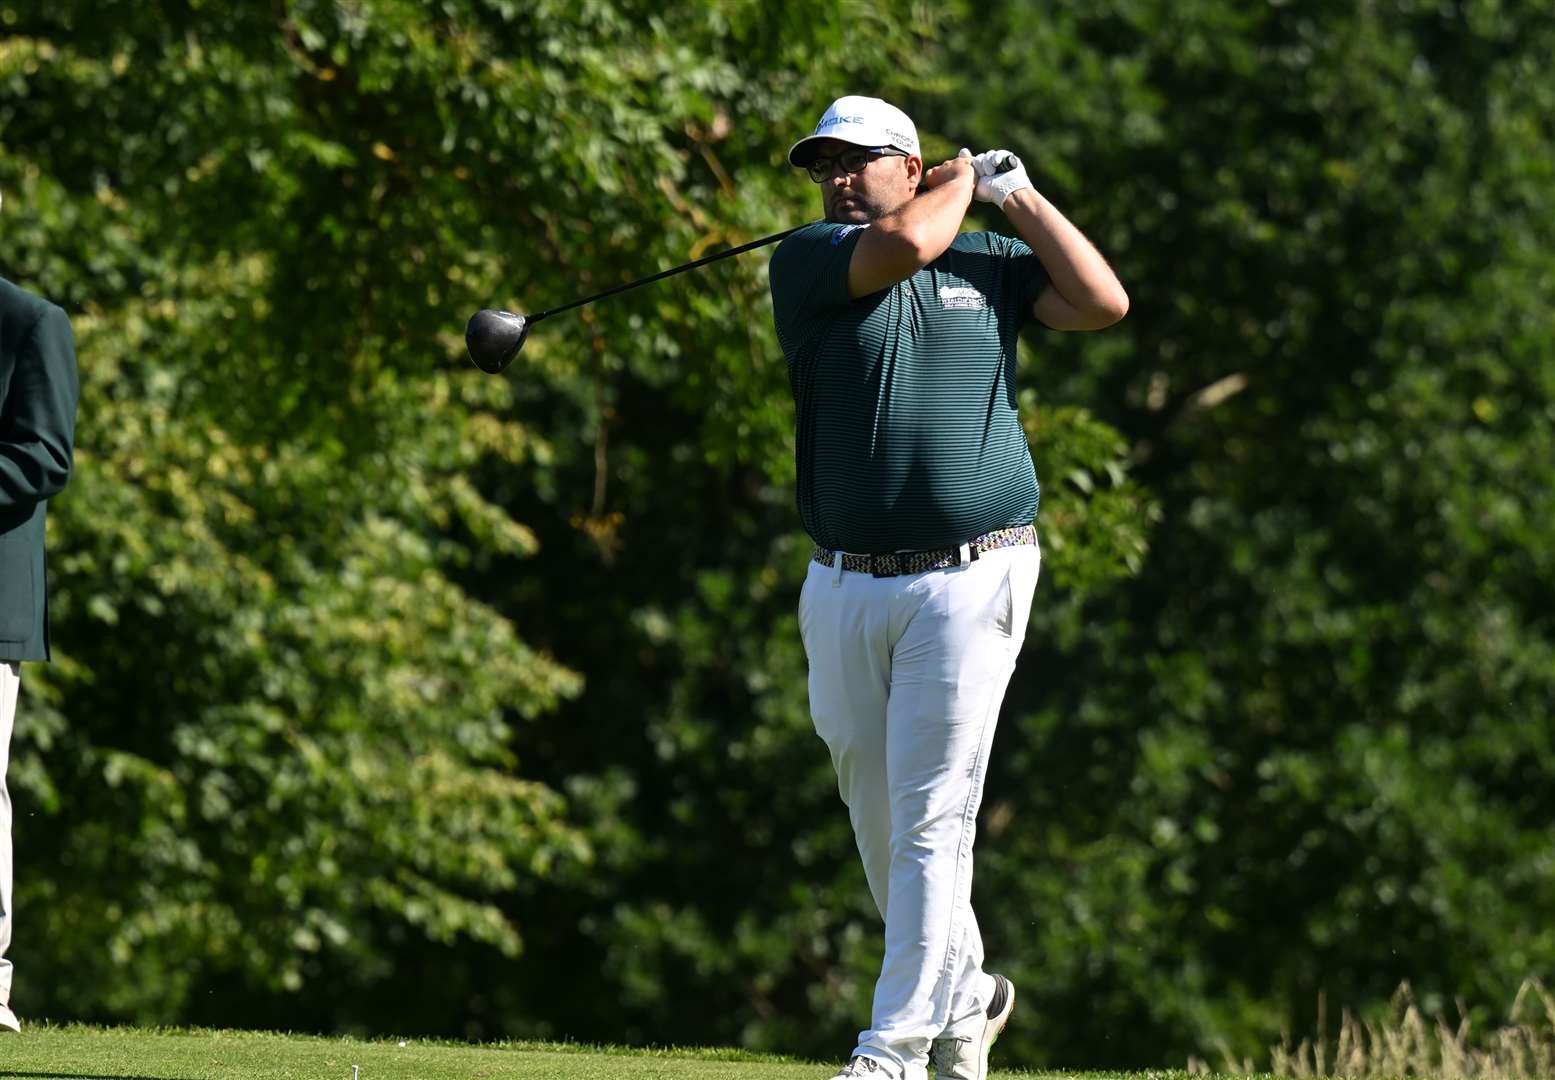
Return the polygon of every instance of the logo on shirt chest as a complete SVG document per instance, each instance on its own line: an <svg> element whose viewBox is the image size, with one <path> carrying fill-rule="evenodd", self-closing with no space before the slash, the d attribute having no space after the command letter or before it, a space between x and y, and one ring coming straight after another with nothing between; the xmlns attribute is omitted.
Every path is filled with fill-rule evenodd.
<svg viewBox="0 0 1555 1080"><path fill-rule="evenodd" d="M975 288L967 286L955 286L941 285L937 291L943 310L985 310L988 306L987 298Z"/></svg>

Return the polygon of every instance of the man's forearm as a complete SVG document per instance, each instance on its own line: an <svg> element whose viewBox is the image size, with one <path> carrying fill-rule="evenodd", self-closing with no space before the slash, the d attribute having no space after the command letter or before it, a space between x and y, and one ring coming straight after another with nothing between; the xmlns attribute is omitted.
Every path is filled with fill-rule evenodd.
<svg viewBox="0 0 1555 1080"><path fill-rule="evenodd" d="M1100 253L1074 225L1033 187L1010 193L1003 208L1019 235L1032 249L1048 274L1053 289L1082 317L1103 325L1118 321L1128 310L1128 297L1121 283Z"/></svg>
<svg viewBox="0 0 1555 1080"><path fill-rule="evenodd" d="M923 190L896 210L881 217L873 226L885 233L902 237L916 249L920 265L926 265L945 251L958 234L972 199L976 177L968 168L951 179L930 189Z"/></svg>

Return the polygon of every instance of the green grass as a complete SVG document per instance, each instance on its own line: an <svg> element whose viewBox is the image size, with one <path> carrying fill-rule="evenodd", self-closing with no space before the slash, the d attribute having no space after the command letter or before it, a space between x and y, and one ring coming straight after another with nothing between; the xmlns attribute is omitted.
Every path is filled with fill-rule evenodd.
<svg viewBox="0 0 1555 1080"><path fill-rule="evenodd" d="M566 1044L516 1043L477 1045L411 1039L373 1041L264 1033L202 1030L157 1030L39 1025L32 1024L22 1034L0 1036L0 1077L44 1080L352 1080L352 1065L360 1066L359 1080L736 1080L828 1080L835 1066L728 1050L682 1049L645 1050ZM1083 1077L1087 1080L1186 1080L1187 1073L1032 1073L995 1071L990 1080Z"/></svg>

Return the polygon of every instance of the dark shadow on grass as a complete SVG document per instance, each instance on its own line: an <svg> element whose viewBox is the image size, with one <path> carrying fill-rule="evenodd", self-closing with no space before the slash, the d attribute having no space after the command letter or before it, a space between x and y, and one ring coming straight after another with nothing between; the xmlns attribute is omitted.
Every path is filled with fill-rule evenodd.
<svg viewBox="0 0 1555 1080"><path fill-rule="evenodd" d="M27 1080L179 1080L179 1078L151 1077L134 1074L88 1074L49 1072L17 1071L0 1068L0 1078L27 1078Z"/></svg>

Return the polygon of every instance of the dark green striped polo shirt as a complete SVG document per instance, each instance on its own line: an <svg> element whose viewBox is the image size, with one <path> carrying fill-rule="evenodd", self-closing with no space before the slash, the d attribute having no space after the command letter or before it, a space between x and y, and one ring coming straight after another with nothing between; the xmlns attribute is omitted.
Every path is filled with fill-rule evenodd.
<svg viewBox="0 0 1555 1080"><path fill-rule="evenodd" d="M818 545L861 554L953 546L992 529L1032 522L1038 509L1039 485L1016 410L1016 339L1048 277L1027 244L995 233L960 233L946 252L905 281L869 296L850 301L847 285L849 263L862 227L817 221L783 240L770 259L770 282L777 333L787 361L797 417L798 506L802 524Z"/></svg>

